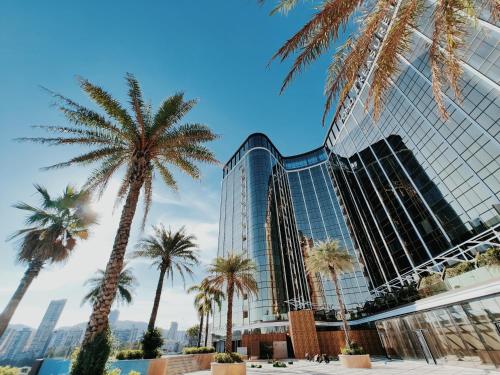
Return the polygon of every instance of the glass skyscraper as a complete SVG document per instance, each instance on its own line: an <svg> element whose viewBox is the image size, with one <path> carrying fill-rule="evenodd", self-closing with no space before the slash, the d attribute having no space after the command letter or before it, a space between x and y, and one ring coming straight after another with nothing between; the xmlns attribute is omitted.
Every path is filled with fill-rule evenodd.
<svg viewBox="0 0 500 375"><path fill-rule="evenodd" d="M284 157L264 134L254 134L248 137L224 167L223 175L218 256L225 256L231 251L242 252L255 261L258 268L259 293L257 299L244 296L236 302L233 320L237 330L258 329L262 332L283 330L288 311L306 309L330 311L338 307L331 280L308 275L304 267L304 258L311 247L319 240L338 240L355 259L355 272L341 276L341 291L349 311L384 292L390 292L431 272L438 272L459 261L471 261L476 254L500 243L500 29L489 21L486 7L482 11L476 25L468 34L461 62L460 98L455 97L450 88L444 88L444 100L449 117L446 121L439 115L434 99L427 51L432 33L431 6L413 34L411 53L399 57L400 68L385 99L385 107L377 120L367 102L373 66L387 27L382 27L374 36L370 56L339 115L331 125L322 146L307 153L290 157ZM214 318L214 332L223 332L225 310Z"/></svg>

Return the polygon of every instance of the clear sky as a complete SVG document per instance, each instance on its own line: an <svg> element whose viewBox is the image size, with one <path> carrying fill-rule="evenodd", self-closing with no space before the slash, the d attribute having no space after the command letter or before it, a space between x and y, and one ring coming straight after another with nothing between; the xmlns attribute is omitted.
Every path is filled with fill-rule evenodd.
<svg viewBox="0 0 500 375"><path fill-rule="evenodd" d="M328 56L312 66L283 95L279 96L279 86L289 64L266 64L278 47L307 20L313 10L308 2L288 16L269 16L271 4L260 8L255 0L109 1L33 1L3 0L0 5L0 124L2 131L0 142L0 309L3 309L23 274L25 267L15 263L15 244L4 241L9 234L23 226L23 214L10 206L17 201L37 203L32 183L44 184L51 192L59 193L67 183L83 185L89 169L75 168L46 172L38 168L64 160L79 151L72 148L49 148L45 146L14 143L12 138L39 134L30 125L64 125L66 120L50 105L51 100L38 86L43 85L87 105L91 104L76 85L75 76L80 75L104 87L120 100L125 100L124 73L133 72L141 83L145 95L156 107L164 97L183 90L188 98L199 98L199 104L186 119L205 123L222 137L212 145L219 160L225 162L249 133L265 132L285 155L304 152L321 144L326 131L320 124L323 102L322 92ZM58 326L74 324L88 319L90 308L79 304L85 290L81 284L99 268L104 268L110 252L120 210L113 210L117 178L100 201L93 204L100 215L100 225L94 228L90 239L78 245L70 260L62 265L48 266L33 283L11 322L37 326L50 300L64 298L69 299ZM183 224L198 237L203 261L208 262L216 255L221 169L216 167L203 168L203 180L197 183L179 175L180 193L174 194L159 183L155 185L154 205L147 225L161 222L176 229ZM166 328L171 320L178 321L181 329L196 323L191 296L187 296L179 279L172 285L166 283L157 323ZM143 261L130 262L141 285L136 289L134 305L121 308L121 319L148 321L158 274ZM136 225L128 248L142 235ZM202 266L196 276L198 280L204 275Z"/></svg>

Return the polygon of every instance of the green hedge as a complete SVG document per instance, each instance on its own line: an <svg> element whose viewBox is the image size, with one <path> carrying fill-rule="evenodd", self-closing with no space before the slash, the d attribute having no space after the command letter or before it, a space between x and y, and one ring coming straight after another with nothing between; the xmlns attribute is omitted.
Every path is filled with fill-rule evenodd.
<svg viewBox="0 0 500 375"><path fill-rule="evenodd" d="M183 354L198 354L211 353L215 352L215 349L212 347L185 347L183 350Z"/></svg>
<svg viewBox="0 0 500 375"><path fill-rule="evenodd" d="M216 363L240 363L243 361L241 355L233 352L234 353L219 353L215 354L214 359Z"/></svg>
<svg viewBox="0 0 500 375"><path fill-rule="evenodd" d="M137 359L141 359L145 356L142 350L121 350L115 356L117 360L126 360Z"/></svg>

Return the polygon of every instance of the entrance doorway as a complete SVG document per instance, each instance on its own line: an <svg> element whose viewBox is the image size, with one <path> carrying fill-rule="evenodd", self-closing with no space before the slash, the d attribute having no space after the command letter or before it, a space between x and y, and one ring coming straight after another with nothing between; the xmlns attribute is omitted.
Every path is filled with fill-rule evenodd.
<svg viewBox="0 0 500 375"><path fill-rule="evenodd" d="M425 359L426 360L428 364L436 364L436 360L431 351L426 338L425 339L425 334L426 330L420 329L414 331L418 342Z"/></svg>

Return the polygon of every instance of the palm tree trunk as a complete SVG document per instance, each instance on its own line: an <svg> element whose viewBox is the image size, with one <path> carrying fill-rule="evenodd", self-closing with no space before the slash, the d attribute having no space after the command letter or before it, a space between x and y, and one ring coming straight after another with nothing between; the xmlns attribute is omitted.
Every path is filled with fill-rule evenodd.
<svg viewBox="0 0 500 375"><path fill-rule="evenodd" d="M197 347L200 347L201 345L201 339L203 326L204 320L204 315L202 311L200 311L200 322L198 336Z"/></svg>
<svg viewBox="0 0 500 375"><path fill-rule="evenodd" d="M88 323L80 353L84 350L97 334L105 331L108 327L108 317L111 307L116 295L119 277L123 267L125 253L129 238L131 226L136 210L140 192L142 185L142 178L139 182L137 179L132 183L121 214L119 225L115 238L113 248L106 269L103 283L96 301L93 306L93 310Z"/></svg>
<svg viewBox="0 0 500 375"><path fill-rule="evenodd" d="M339 306L341 318L343 323L343 327L345 338L346 347L350 347L349 327L345 314L345 308L338 284L338 280L336 271L333 267L331 270L332 275L332 279L334 282L337 299L339 303Z"/></svg>
<svg viewBox="0 0 500 375"><path fill-rule="evenodd" d="M233 306L234 284L234 280L228 280L227 293L227 310L226 329L225 352L230 354L232 351L232 314Z"/></svg>
<svg viewBox="0 0 500 375"><path fill-rule="evenodd" d="M209 319L210 311L207 311L206 321L205 326L205 336L204 345L206 348L208 340L209 324Z"/></svg>
<svg viewBox="0 0 500 375"><path fill-rule="evenodd" d="M152 331L155 327L155 323L157 316L164 281L164 277L166 272L166 266L162 265L160 271L160 275L157 286L156 291L153 307L148 325L148 331Z"/></svg>
<svg viewBox="0 0 500 375"><path fill-rule="evenodd" d="M6 330L9 323L18 306L25 294L33 280L37 277L41 270L43 266L43 261L34 260L30 262L28 267L16 290L12 296L9 302L0 316L0 339Z"/></svg>

